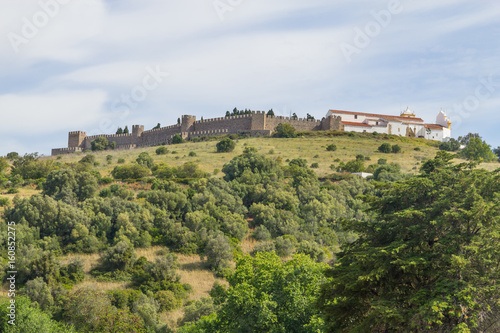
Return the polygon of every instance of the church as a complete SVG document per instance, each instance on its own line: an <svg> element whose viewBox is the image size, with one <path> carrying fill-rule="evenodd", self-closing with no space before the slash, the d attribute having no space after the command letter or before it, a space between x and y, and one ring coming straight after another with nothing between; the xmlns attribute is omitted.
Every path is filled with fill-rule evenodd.
<svg viewBox="0 0 500 333"><path fill-rule="evenodd" d="M398 116L366 113L348 111L334 110L329 110L327 116L335 116L340 118L345 131L350 132L359 132L389 134L410 137L414 137L445 142L450 140L451 136L451 122L447 117L446 113L442 110L438 113L434 124L426 123L423 119L416 117L417 116L408 108Z"/></svg>

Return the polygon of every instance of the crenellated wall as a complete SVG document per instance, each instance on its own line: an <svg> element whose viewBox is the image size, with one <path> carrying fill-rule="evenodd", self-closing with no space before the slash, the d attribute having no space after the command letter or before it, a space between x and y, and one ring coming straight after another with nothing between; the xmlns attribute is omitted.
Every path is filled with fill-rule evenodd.
<svg viewBox="0 0 500 333"><path fill-rule="evenodd" d="M52 149L52 155L56 155L69 153L91 149L91 142L99 137L105 137L109 143L116 142L116 149L132 149L137 147L152 146L170 143L174 135L179 134L184 138L243 133L248 133L252 135L270 135L279 124L284 123L289 123L299 131L334 130L344 130L340 117L332 116L319 120L296 119L287 117L277 116L267 116L265 112L257 111L250 114L240 115L228 117L222 117L197 121L195 116L184 115L180 124L144 131L144 125L132 125L132 133L126 134L98 135L88 136L82 131L69 132L68 139L68 148L56 149Z"/></svg>

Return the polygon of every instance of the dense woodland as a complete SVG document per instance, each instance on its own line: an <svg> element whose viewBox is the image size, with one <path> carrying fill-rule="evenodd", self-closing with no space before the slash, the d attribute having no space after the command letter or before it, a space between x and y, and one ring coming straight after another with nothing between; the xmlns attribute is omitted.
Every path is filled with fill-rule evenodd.
<svg viewBox="0 0 500 333"><path fill-rule="evenodd" d="M465 139L466 148L459 153L464 159L462 164L451 163L456 143L443 146L435 158L425 161L416 175L403 174L398 165L382 160L366 166L367 157L354 154L352 161L332 166L333 171L371 171L375 175L367 180L344 173L319 178L306 160L298 158L287 161L259 154L252 146L223 166L221 178L204 172L192 161L177 167L157 162L147 153L141 153L133 163L117 165L107 177L97 171L94 154L86 154L76 163L64 163L54 159L40 159L35 153L21 157L13 153L0 160L0 186L13 194L18 187L31 184L41 190L40 194L0 201L5 208L0 236L2 259L7 258L7 222L16 222L17 286L20 290L16 295L17 327L10 327L5 319L0 322L1 332L31 332L34 326L40 332L172 332L171 328L159 320L159 314L183 307L184 313L178 324L178 332L495 332L500 331L500 170L488 171L478 168L479 161L497 158L480 138L470 136ZM215 283L209 297L196 301L188 301L192 286L180 282L177 254L201 255L212 273L226 280L227 284ZM62 260L67 254L99 253L100 259L90 272L97 281L127 281L127 288L105 291L79 287L85 276L82 260ZM161 246L159 258L153 262L137 255L136 249ZM239 245L249 235L259 242L250 255L245 255ZM235 148L231 139L224 139L216 145L220 155ZM0 306L1 317L6 318L8 298L2 298ZM148 190L134 191L130 184L141 183ZM4 282L8 268L4 259L0 273ZM389 153L399 154L401 149L389 146ZM166 147L156 149L158 155L166 153ZM336 150L333 143L326 150Z"/></svg>

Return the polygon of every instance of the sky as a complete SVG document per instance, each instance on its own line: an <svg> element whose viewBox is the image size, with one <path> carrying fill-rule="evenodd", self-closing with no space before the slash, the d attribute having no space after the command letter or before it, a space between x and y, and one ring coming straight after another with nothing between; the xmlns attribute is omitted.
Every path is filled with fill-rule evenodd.
<svg viewBox="0 0 500 333"><path fill-rule="evenodd" d="M119 126L141 124L148 130L159 123L163 126L174 124L184 113L205 119L222 116L234 108L266 111L272 108L277 115L304 117L308 113L320 119L331 109L398 115L408 107L428 123L434 123L436 115L442 108L452 121L452 136L456 138L469 132L478 133L493 147L500 146L500 22L500 4L494 1L446 0L342 0L183 0L0 0L0 156L9 152L50 154L52 148L67 147L68 131L82 130L89 134L113 134Z"/></svg>

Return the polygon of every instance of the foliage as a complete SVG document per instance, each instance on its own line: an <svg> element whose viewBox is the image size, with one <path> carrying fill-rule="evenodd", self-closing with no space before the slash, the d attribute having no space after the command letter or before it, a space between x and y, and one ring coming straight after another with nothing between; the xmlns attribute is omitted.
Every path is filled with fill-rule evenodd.
<svg viewBox="0 0 500 333"><path fill-rule="evenodd" d="M109 143L106 137L98 137L91 142L91 147L92 151L102 151L106 149L108 147Z"/></svg>
<svg viewBox="0 0 500 333"><path fill-rule="evenodd" d="M184 142L184 140L180 134L175 134L172 138L172 144L179 144Z"/></svg>
<svg viewBox="0 0 500 333"><path fill-rule="evenodd" d="M276 127L274 131L275 132L273 136L280 138L294 138L298 135L295 134L296 130L291 124L287 123L281 123L276 126Z"/></svg>
<svg viewBox="0 0 500 333"><path fill-rule="evenodd" d="M234 150L236 145L236 143L230 138L225 138L216 144L217 152L221 153L224 152L230 152Z"/></svg>
<svg viewBox="0 0 500 333"><path fill-rule="evenodd" d="M117 166L113 169L111 173L114 178L123 180L128 179L140 179L147 176L151 175L151 170L147 167L137 164L129 165Z"/></svg>
<svg viewBox="0 0 500 333"><path fill-rule="evenodd" d="M359 239L350 244L344 245L343 251L337 255L339 263L327 273L332 280L324 286L320 303L330 330L347 331L454 331L483 330L498 320L500 286L497 266L500 259L498 217L499 213L498 192L500 188L500 178L497 172L470 169L470 165L450 166L451 155L442 153L422 169L422 175L390 186L380 198L371 198L371 208L377 215L374 220L351 223L350 228L359 234Z"/></svg>
<svg viewBox="0 0 500 333"><path fill-rule="evenodd" d="M329 144L328 146L327 144L326 150L329 151L335 151L337 150L337 146L334 144Z"/></svg>
<svg viewBox="0 0 500 333"><path fill-rule="evenodd" d="M74 328L55 321L51 319L50 315L45 312L34 304L26 296L18 296L15 300L15 326L8 324L10 309L7 308L10 306L10 301L4 298L0 299L0 315L3 319L0 323L0 331L12 333L41 332L73 333L76 332Z"/></svg>
<svg viewBox="0 0 500 333"><path fill-rule="evenodd" d="M137 164L144 166L150 169L153 167L154 163L154 161L152 157L146 152L141 152L143 153L140 153L136 160Z"/></svg>
<svg viewBox="0 0 500 333"><path fill-rule="evenodd" d="M401 168L400 165L393 163L389 164L391 165L382 165L377 168L374 172L373 175L373 179L377 181L384 182L393 182L401 180L404 178L404 174L401 172Z"/></svg>
<svg viewBox="0 0 500 333"><path fill-rule="evenodd" d="M209 237L205 250L205 254L209 267L215 272L220 275L226 270L230 267L230 262L233 258L233 250L227 238L222 234L217 234Z"/></svg>
<svg viewBox="0 0 500 333"><path fill-rule="evenodd" d="M457 151L459 150L461 145L459 141L455 139L451 138L450 141L440 143L439 148L441 150L452 152Z"/></svg>
<svg viewBox="0 0 500 333"><path fill-rule="evenodd" d="M479 137L473 137L468 140L465 148L461 151L459 155L464 158L471 161L478 161L491 162L497 160L497 156L492 152L490 144L489 145Z"/></svg>
<svg viewBox="0 0 500 333"><path fill-rule="evenodd" d="M93 175L88 172L77 172L73 169L61 169L59 170L55 170L50 173L43 184L43 194L50 196L57 200L61 200L67 203L73 204L77 201L84 201L85 199L92 198L97 190L98 186L97 180Z"/></svg>
<svg viewBox="0 0 500 333"><path fill-rule="evenodd" d="M401 147L398 145L392 145L391 151L393 152L391 153L400 153L401 151Z"/></svg>
<svg viewBox="0 0 500 333"><path fill-rule="evenodd" d="M146 332L144 321L136 315L131 313L128 309L117 309L111 305L111 301L104 292L90 289L79 289L71 294L65 305L65 317L68 322L72 324L81 332Z"/></svg>
<svg viewBox="0 0 500 333"><path fill-rule="evenodd" d="M44 161L40 160L37 153L30 154L26 154L22 157L18 158L13 161L13 167L11 172L11 176L15 176L18 175L22 177L22 179L35 179L33 180L44 178L55 168L54 164L52 160L48 160Z"/></svg>
<svg viewBox="0 0 500 333"><path fill-rule="evenodd" d="M392 148L390 144L388 143L383 143L380 147L379 145L378 151L382 153L390 153L392 152Z"/></svg>
<svg viewBox="0 0 500 333"><path fill-rule="evenodd" d="M229 278L230 287L226 292L216 293L214 303L220 304L220 308L207 327L209 332L316 332L316 330L310 330L310 326L313 321L320 320L314 306L319 293L319 286L324 280L323 272L326 267L321 264L317 264L305 256L299 255L286 262L282 262L279 257L271 253L260 253L254 258L246 256L238 259L236 270ZM207 325L202 320L198 325Z"/></svg>
<svg viewBox="0 0 500 333"><path fill-rule="evenodd" d="M169 151L167 147L166 146L162 146L158 148L157 148L155 152L156 152L157 155L166 155Z"/></svg>

